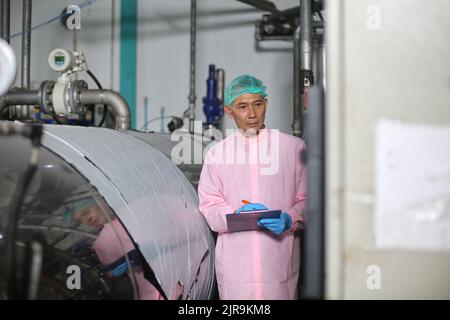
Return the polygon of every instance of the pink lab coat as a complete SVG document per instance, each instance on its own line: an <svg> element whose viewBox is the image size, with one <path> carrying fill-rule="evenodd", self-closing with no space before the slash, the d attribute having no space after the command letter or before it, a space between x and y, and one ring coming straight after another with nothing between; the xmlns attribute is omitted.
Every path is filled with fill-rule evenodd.
<svg viewBox="0 0 450 320"><path fill-rule="evenodd" d="M306 173L301 161L301 154L306 147L302 139L271 129L261 129L257 137L246 137L239 130L218 143L208 150L202 170L198 190L200 203L199 208L212 230L218 233L215 253L215 265L220 299L297 299L297 289L300 260L300 244L298 236L293 232L302 227L304 222L304 211L306 207ZM225 215L233 212L242 206L242 199L265 204L269 209L279 209L291 215L293 223L291 228L279 236L269 231L251 231L228 233ZM272 163L277 156L279 163L278 169L264 174L261 169L270 167L265 159L257 156L260 149L265 150L267 155L272 155ZM238 155L245 153L245 162Z"/></svg>
<svg viewBox="0 0 450 320"><path fill-rule="evenodd" d="M128 252L135 249L134 245L127 233L118 219L114 219L112 223L108 223L104 225L102 230L94 243L94 248L100 261L105 265L110 264L122 257ZM158 300L163 298L158 291L149 281L144 278L143 271L134 271L134 275L136 280L139 293L139 300ZM122 242L123 250L120 244L119 239ZM116 232L113 231L115 227Z"/></svg>

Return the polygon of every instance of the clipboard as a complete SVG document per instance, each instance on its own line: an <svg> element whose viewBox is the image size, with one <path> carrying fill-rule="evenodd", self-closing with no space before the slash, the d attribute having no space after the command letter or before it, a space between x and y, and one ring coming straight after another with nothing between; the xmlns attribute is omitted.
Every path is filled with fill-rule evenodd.
<svg viewBox="0 0 450 320"><path fill-rule="evenodd" d="M266 229L257 225L258 220L268 218L279 218L282 210L258 210L256 211L252 211L242 212L239 214L226 214L227 227L229 233L245 231L260 230L266 230Z"/></svg>

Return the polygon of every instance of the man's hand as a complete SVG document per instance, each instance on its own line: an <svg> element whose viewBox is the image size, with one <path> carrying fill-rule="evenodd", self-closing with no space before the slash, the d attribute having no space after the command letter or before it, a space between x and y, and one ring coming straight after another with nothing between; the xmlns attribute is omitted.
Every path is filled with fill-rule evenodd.
<svg viewBox="0 0 450 320"><path fill-rule="evenodd" d="M278 235L280 235L286 230L290 228L292 224L292 220L289 214L285 212L282 212L279 218L275 218L263 219L259 220L257 224L260 226L265 228Z"/></svg>

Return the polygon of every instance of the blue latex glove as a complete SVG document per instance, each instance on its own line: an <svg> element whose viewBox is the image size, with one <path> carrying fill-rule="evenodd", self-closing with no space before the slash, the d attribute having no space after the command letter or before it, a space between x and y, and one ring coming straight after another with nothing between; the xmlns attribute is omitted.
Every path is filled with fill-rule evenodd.
<svg viewBox="0 0 450 320"><path fill-rule="evenodd" d="M128 265L126 261L125 256L124 256L114 262L113 263L103 267L101 270L103 272L107 272L111 271L111 275L114 277L119 277L123 275L127 272L128 268ZM128 257L131 267L137 266L141 264L140 256L137 250L136 249L127 253Z"/></svg>
<svg viewBox="0 0 450 320"><path fill-rule="evenodd" d="M125 261L119 265L112 270L112 276L117 277L119 277L126 273L128 268L128 265L126 261Z"/></svg>
<svg viewBox="0 0 450 320"><path fill-rule="evenodd" d="M290 228L292 224L292 220L289 214L285 212L282 212L279 218L276 218L262 219L257 222L258 225L265 228L278 235L282 234L284 231Z"/></svg>
<svg viewBox="0 0 450 320"><path fill-rule="evenodd" d="M244 205L235 212L236 214L240 214L242 212L260 210L269 210L264 204L258 203L250 203Z"/></svg>

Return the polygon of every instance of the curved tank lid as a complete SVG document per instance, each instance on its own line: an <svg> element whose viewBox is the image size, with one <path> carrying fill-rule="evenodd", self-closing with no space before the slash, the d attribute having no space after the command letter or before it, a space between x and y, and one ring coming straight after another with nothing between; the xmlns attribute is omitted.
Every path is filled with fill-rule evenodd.
<svg viewBox="0 0 450 320"><path fill-rule="evenodd" d="M126 228L153 271L158 281L168 297L173 296L179 282L184 288L183 298L196 299L208 299L211 295L213 284L214 242L210 230L198 209L198 198L194 189L182 172L165 156L147 143L131 135L117 131L103 128L64 126L45 126L43 141L43 145L73 165L97 189L117 215Z"/></svg>

